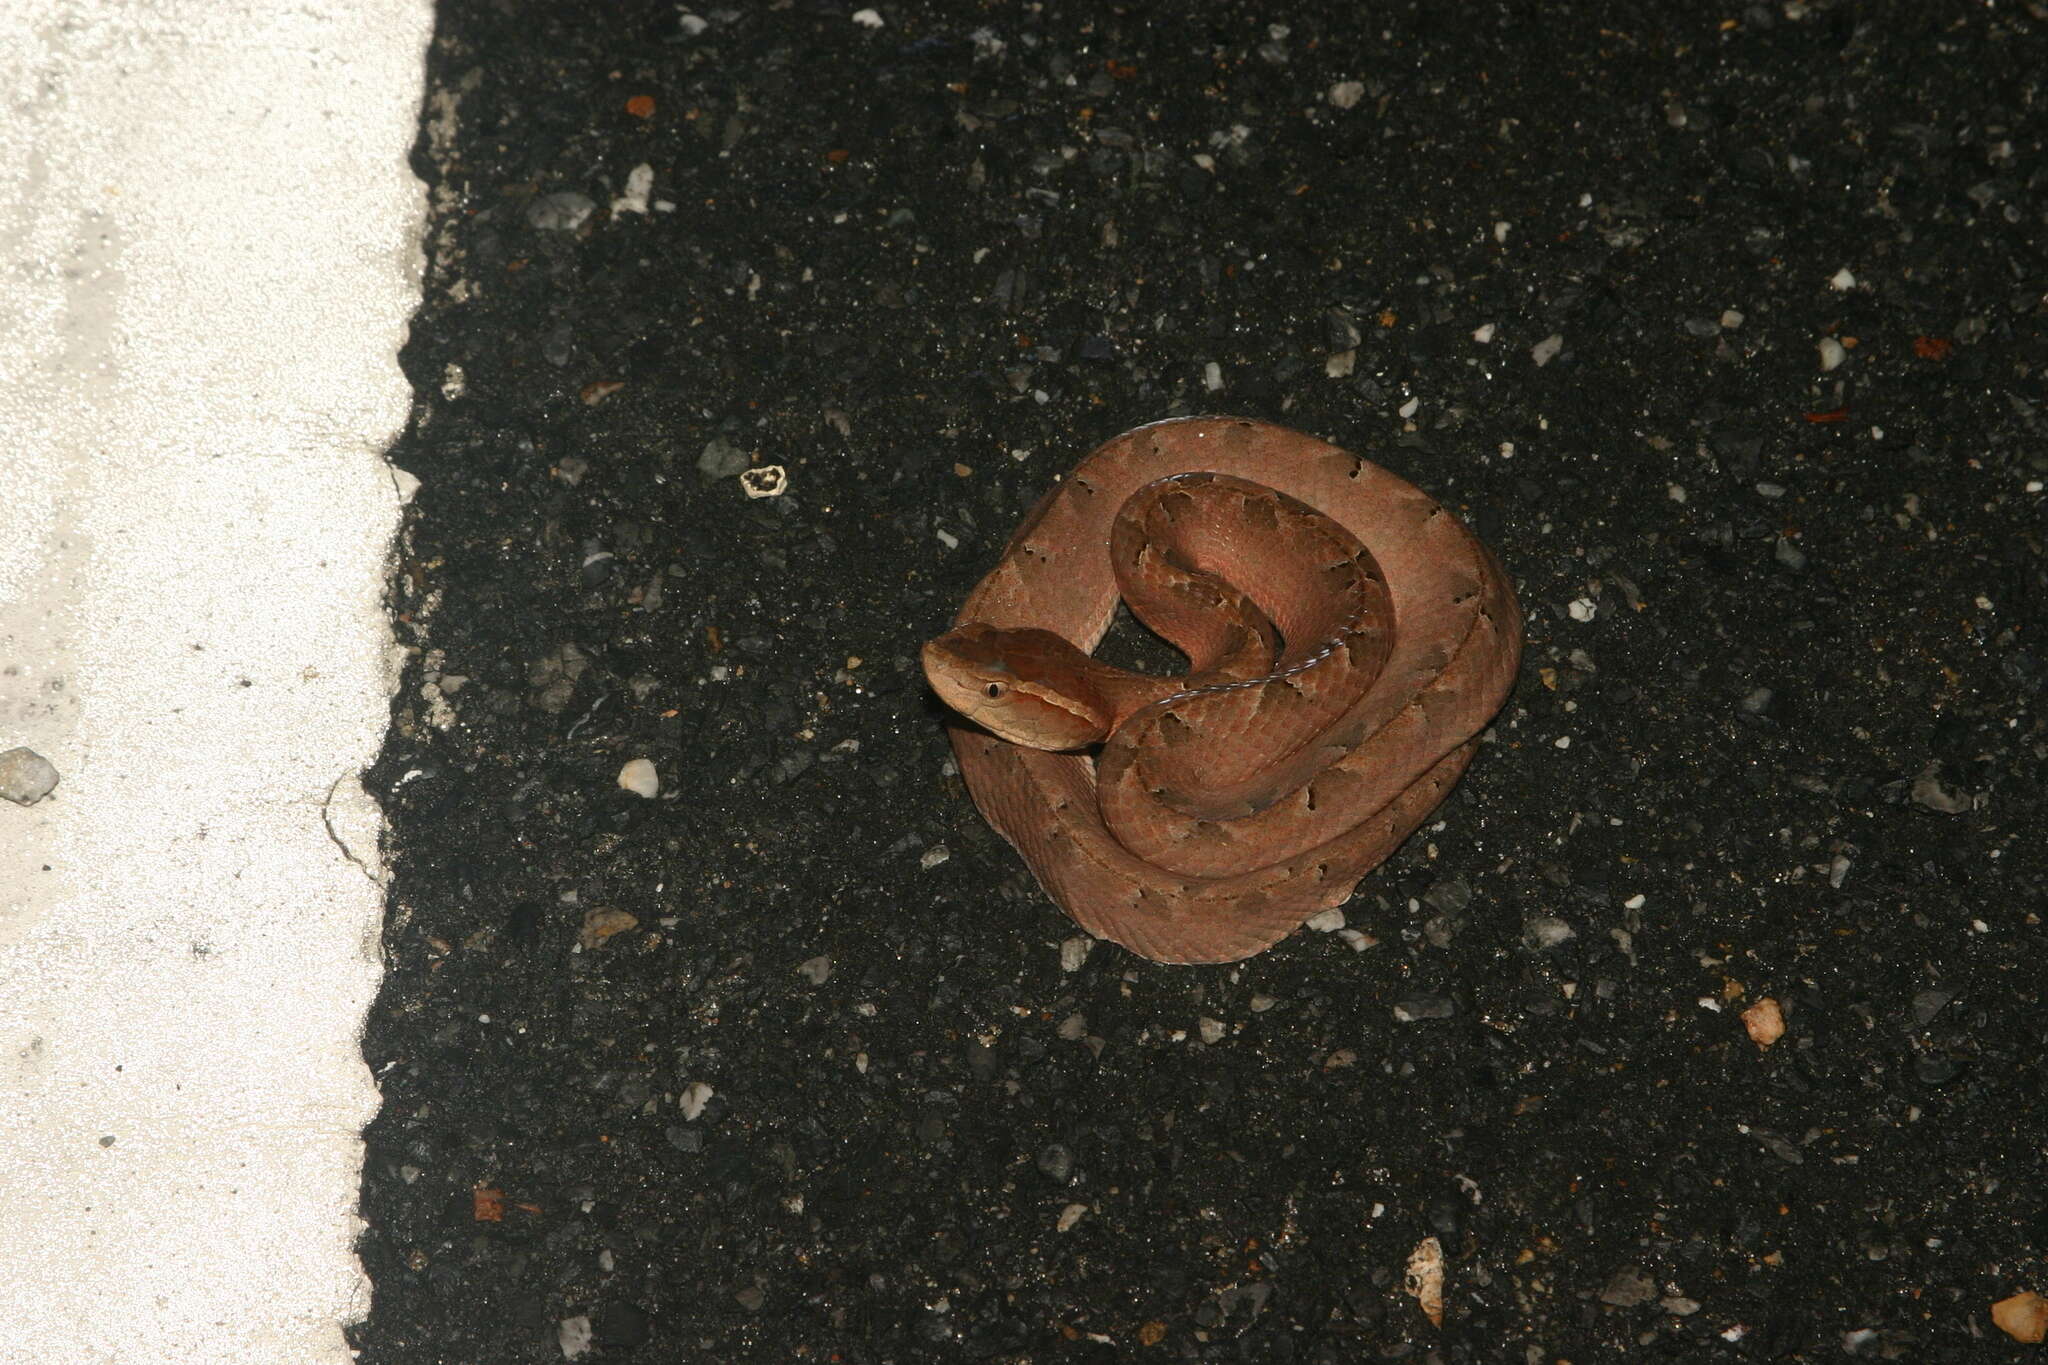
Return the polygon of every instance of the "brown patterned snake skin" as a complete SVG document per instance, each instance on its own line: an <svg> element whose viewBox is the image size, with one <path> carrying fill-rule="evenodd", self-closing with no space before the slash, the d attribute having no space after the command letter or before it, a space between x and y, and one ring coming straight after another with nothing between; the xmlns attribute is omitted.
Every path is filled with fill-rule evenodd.
<svg viewBox="0 0 2048 1365"><path fill-rule="evenodd" d="M1430 814L1462 773L1518 669L1522 630L1513 590L1492 555L1445 508L1404 480L1319 439L1265 422L1207 416L1145 425L1103 444L1040 501L958 614L953 631L924 646L924 669L935 691L957 713L948 724L960 769L981 812L1020 852L1047 893L1086 931L1160 963L1229 963L1265 950L1320 910L1337 905ZM1190 673L1170 680L1131 673L1091 660L1122 596L1145 623L1189 656Z"/></svg>

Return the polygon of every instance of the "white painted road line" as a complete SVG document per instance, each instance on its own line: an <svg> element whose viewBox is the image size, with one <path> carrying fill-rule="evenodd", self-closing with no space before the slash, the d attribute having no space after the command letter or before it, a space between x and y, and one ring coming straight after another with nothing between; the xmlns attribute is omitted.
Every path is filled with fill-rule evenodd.
<svg viewBox="0 0 2048 1365"><path fill-rule="evenodd" d="M0 753L28 747L58 770L56 790L31 806L0 799L0 1362L346 1362L342 1325L366 1309L369 1290L353 1254L361 1129L377 1102L356 1038L378 974L377 812L352 779L381 743L394 667L380 598L401 483L380 456L404 423L410 395L394 359L417 296L422 192L408 169L432 13L426 0L315 6L218 0L0 5Z"/></svg>

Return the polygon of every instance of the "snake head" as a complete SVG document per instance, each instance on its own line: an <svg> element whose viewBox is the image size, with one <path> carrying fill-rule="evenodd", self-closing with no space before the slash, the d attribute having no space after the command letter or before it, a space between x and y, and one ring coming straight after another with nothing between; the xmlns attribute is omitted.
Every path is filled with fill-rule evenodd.
<svg viewBox="0 0 2048 1365"><path fill-rule="evenodd" d="M923 669L936 694L951 708L1005 740L1033 749L1076 750L1101 741L1111 728L1115 714L1088 679L1094 664L1090 657L1061 636L1036 628L1011 629L969 622L926 644L922 652Z"/></svg>

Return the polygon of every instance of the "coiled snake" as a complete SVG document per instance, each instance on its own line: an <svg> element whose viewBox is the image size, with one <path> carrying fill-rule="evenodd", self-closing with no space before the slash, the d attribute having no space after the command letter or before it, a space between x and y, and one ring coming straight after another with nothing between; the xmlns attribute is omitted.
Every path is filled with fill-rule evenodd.
<svg viewBox="0 0 2048 1365"><path fill-rule="evenodd" d="M923 647L924 670L935 691L957 714L948 725L961 772L984 817L1018 849L1046 892L1083 928L1157 962L1231 962L1263 951L1320 910L1337 905L1430 814L1459 777L1516 675L1523 631L1513 591L1495 559L1452 514L1407 481L1310 435L1250 419L1200 417L1143 426L1104 443L1041 500L959 612L953 630ZM1169 679L1128 672L1091 659L1122 597L1145 623L1189 656L1189 674Z"/></svg>

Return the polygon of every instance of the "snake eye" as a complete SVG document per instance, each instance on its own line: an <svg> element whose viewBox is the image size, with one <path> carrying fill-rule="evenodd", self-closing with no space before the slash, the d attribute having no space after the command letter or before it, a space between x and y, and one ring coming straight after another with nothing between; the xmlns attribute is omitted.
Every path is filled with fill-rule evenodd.
<svg viewBox="0 0 2048 1365"><path fill-rule="evenodd" d="M1003 694L1006 688L1000 683L990 682L985 687L985 695L991 699L999 699Z"/></svg>

